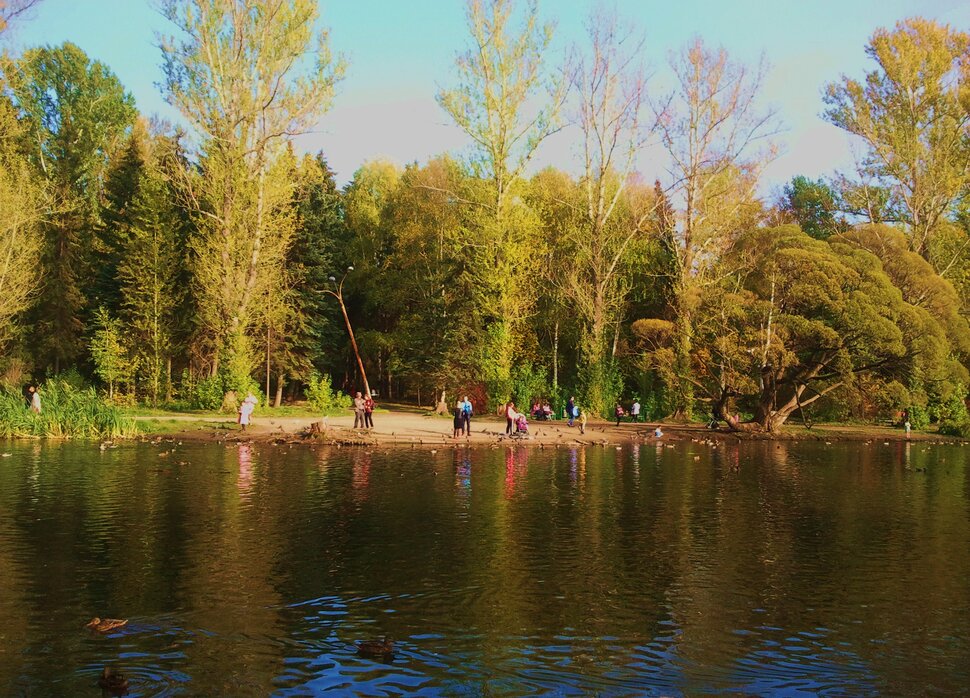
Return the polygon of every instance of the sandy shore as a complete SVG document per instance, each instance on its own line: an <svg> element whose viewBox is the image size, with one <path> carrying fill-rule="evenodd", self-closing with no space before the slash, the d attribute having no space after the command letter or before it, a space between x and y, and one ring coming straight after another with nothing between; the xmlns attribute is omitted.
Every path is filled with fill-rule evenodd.
<svg viewBox="0 0 970 698"><path fill-rule="evenodd" d="M193 422L184 430L175 429L159 436L176 436L180 439L208 441L240 440L260 442L301 442L343 444L441 444L489 445L515 443L542 445L598 445L653 441L656 422L642 423L591 421L582 435L578 426L571 427L564 421L530 422L528 437L511 437L505 436L505 421L490 417L473 417L471 435L453 439L452 418L412 411L394 410L374 414L374 429L353 429L353 414L322 418L261 416L243 433L232 419L183 415L157 418L161 420ZM678 425L665 423L663 441L755 440L759 439L841 441L897 441L907 439L902 429L874 426L819 425L810 429L794 424L779 435L738 434L727 430L709 430L703 425ZM929 433L912 433L909 439L914 441L953 442L957 439Z"/></svg>

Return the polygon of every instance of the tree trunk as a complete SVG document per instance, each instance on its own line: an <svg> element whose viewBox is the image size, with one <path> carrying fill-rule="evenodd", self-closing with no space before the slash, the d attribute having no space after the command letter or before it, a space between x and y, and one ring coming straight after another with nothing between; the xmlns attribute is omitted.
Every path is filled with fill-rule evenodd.
<svg viewBox="0 0 970 698"><path fill-rule="evenodd" d="M557 319L554 325L553 350L553 370L552 385L554 394L558 395L558 357L559 335L559 330L560 324Z"/></svg>
<svg viewBox="0 0 970 698"><path fill-rule="evenodd" d="M285 376L284 374L279 374L277 377L277 383L275 397L274 407L279 408L282 402L283 391Z"/></svg>

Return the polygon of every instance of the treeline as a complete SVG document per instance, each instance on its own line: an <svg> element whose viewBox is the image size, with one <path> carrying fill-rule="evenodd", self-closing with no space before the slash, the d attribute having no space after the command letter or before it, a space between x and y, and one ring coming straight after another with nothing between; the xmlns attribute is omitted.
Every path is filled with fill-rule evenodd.
<svg viewBox="0 0 970 698"><path fill-rule="evenodd" d="M323 156L297 156L290 141L325 112L345 66L328 51L326 34L313 34L317 3L306 0L170 0L162 6L178 35L162 42L165 97L183 113L189 132L141 117L117 77L73 45L35 48L2 62L4 95L0 108L0 222L5 265L0 272L0 318L7 382L74 369L101 382L109 396L216 406L229 389L298 396L316 373L330 373L345 391L363 387L338 305L330 293L340 285L371 387L386 398L430 401L467 392L481 409L512 398L522 405L542 397L561 403L573 393L595 413L636 395L652 417L716 414L738 429L776 429L799 410L803 418L877 418L908 408L916 426L933 417L958 430L965 424L970 334L965 317L970 297L970 66L967 34L918 17L875 32L866 49L874 68L860 79L844 77L826 87L826 119L855 135L863 153L856 171L817 181L798 176L771 201L758 197L761 171L774 155L779 125L760 95L764 66L747 67L697 38L670 59L671 91L653 87L641 62L643 40L612 16L592 17L587 42L562 63L552 49L555 28L541 23L535 2L469 0L469 43L439 96L440 105L471 138L471 151L401 168L382 162L367 163L339 190ZM582 172L528 167L544 140L573 123ZM634 168L648 144L658 144L669 175L644 182Z"/></svg>

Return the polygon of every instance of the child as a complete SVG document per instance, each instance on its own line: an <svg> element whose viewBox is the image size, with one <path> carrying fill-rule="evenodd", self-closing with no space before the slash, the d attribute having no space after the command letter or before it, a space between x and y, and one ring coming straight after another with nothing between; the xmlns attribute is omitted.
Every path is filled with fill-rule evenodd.
<svg viewBox="0 0 970 698"><path fill-rule="evenodd" d="M519 435L528 435L528 424L526 416L524 413L519 413L516 420L516 433Z"/></svg>
<svg viewBox="0 0 970 698"><path fill-rule="evenodd" d="M616 403L614 412L616 420L616 426L618 427L622 418L625 415L624 410L620 403Z"/></svg>
<svg viewBox="0 0 970 698"><path fill-rule="evenodd" d="M659 438L663 437L662 425L658 424L655 429L654 434L655 438Z"/></svg>
<svg viewBox="0 0 970 698"><path fill-rule="evenodd" d="M580 415L579 417L581 434L585 434L585 428L587 421L587 415L585 409L580 409Z"/></svg>

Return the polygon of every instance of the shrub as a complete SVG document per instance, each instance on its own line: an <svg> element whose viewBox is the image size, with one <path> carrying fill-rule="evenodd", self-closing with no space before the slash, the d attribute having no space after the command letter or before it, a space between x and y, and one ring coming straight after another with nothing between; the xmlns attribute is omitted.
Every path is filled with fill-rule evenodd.
<svg viewBox="0 0 970 698"><path fill-rule="evenodd" d="M909 421L913 429L925 429L930 423L929 413L923 406L915 405L908 408Z"/></svg>
<svg viewBox="0 0 970 698"><path fill-rule="evenodd" d="M349 408L352 404L352 398L348 395L332 390L331 377L327 374L321 374L315 371L309 378L306 394L309 405L316 411L327 413L337 412Z"/></svg>

